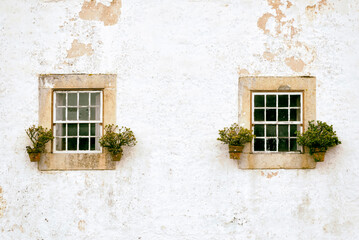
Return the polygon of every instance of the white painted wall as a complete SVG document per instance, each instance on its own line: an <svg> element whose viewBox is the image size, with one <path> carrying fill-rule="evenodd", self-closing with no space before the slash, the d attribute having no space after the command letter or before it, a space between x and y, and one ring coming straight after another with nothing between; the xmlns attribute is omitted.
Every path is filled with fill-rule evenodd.
<svg viewBox="0 0 359 240"><path fill-rule="evenodd" d="M2 0L0 4L0 203L0 239L197 239L338 239L359 240L359 150L357 141L359 133L358 92L359 70L359 2L355 0L346 1L322 0L295 1L207 0L123 0L117 24L105 26L103 21L81 19L79 15L84 0ZM135 133L139 142L137 146L128 150L115 171L39 172L35 163L30 163L24 147L29 144L24 129L38 122L38 73L118 73L117 124L130 127ZM326 161L313 170L239 170L234 161L229 159L226 146L216 141L218 130L238 120L238 79L239 75L284 76L312 75L317 77L317 118L333 124L343 144L327 152ZM71 49L74 40L83 44L84 51ZM111 2L103 0L105 8ZM84 55L70 58L73 54Z"/></svg>

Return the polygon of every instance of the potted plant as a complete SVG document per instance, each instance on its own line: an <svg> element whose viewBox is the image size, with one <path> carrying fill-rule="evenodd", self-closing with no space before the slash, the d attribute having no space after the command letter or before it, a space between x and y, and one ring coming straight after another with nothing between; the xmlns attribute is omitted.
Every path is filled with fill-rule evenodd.
<svg viewBox="0 0 359 240"><path fill-rule="evenodd" d="M240 155L242 151L244 146L247 142L251 142L255 135L252 134L251 130L241 127L236 123L233 123L228 129L227 127L222 130L219 130L219 133L220 137L216 139L224 143L229 145L229 150L230 158L233 159L240 159Z"/></svg>
<svg viewBox="0 0 359 240"><path fill-rule="evenodd" d="M307 130L303 134L297 133L298 137L297 142L300 145L305 146L309 148L309 152L313 157L315 161L319 162L323 162L325 153L329 147L335 146L341 143L336 135L336 133L333 129L333 125L328 125L326 122L318 121L315 124L314 121L309 121L309 125Z"/></svg>
<svg viewBox="0 0 359 240"><path fill-rule="evenodd" d="M100 145L103 147L107 148L107 149L111 154L113 159L111 160L116 161L120 161L122 154L123 151L122 146L131 146L129 147L135 146L137 142L135 137L133 133L130 129L131 128L124 127L118 128L118 126L113 124L110 124L105 126L105 133L99 140Z"/></svg>
<svg viewBox="0 0 359 240"><path fill-rule="evenodd" d="M45 147L46 143L53 139L53 134L51 129L49 130L40 126L37 127L34 125L29 128L25 130L32 143L33 147L29 146L26 147L27 152L29 155L31 162L36 162L40 161L41 153L45 152Z"/></svg>

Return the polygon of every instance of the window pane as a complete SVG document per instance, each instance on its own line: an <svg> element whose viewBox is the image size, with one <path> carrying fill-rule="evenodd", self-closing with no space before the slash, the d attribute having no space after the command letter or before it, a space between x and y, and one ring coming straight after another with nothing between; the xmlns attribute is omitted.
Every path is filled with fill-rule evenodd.
<svg viewBox="0 0 359 240"><path fill-rule="evenodd" d="M267 125L266 128L266 136L269 137L275 137L276 135L276 125Z"/></svg>
<svg viewBox="0 0 359 240"><path fill-rule="evenodd" d="M288 95L278 95L278 107L288 107Z"/></svg>
<svg viewBox="0 0 359 240"><path fill-rule="evenodd" d="M291 95L290 98L290 106L293 107L300 107L300 95Z"/></svg>
<svg viewBox="0 0 359 240"><path fill-rule="evenodd" d="M100 106L100 93L91 93L91 105L94 106Z"/></svg>
<svg viewBox="0 0 359 240"><path fill-rule="evenodd" d="M89 150L89 138L79 138L79 150Z"/></svg>
<svg viewBox="0 0 359 240"><path fill-rule="evenodd" d="M85 123L81 123L80 125L79 123L79 135L82 136L89 136L89 124Z"/></svg>
<svg viewBox="0 0 359 240"><path fill-rule="evenodd" d="M290 121L300 121L300 109L290 109Z"/></svg>
<svg viewBox="0 0 359 240"><path fill-rule="evenodd" d="M66 93L57 93L56 96L56 106L66 106Z"/></svg>
<svg viewBox="0 0 359 240"><path fill-rule="evenodd" d="M56 120L63 121L67 120L65 119L66 115L66 108L56 108Z"/></svg>
<svg viewBox="0 0 359 240"><path fill-rule="evenodd" d="M77 120L77 108L68 108L67 117L68 119L66 120Z"/></svg>
<svg viewBox="0 0 359 240"><path fill-rule="evenodd" d="M266 112L266 121L276 121L276 109L267 109Z"/></svg>
<svg viewBox="0 0 359 240"><path fill-rule="evenodd" d="M266 140L262 139L254 139L254 151L264 151L264 141Z"/></svg>
<svg viewBox="0 0 359 240"><path fill-rule="evenodd" d="M255 109L254 112L254 121L264 121L264 109Z"/></svg>
<svg viewBox="0 0 359 240"><path fill-rule="evenodd" d="M264 125L255 125L254 128L254 135L256 135L256 137L264 137Z"/></svg>
<svg viewBox="0 0 359 240"><path fill-rule="evenodd" d="M298 125L290 125L290 135L291 137L295 137L297 136L296 131L300 132L300 126Z"/></svg>
<svg viewBox="0 0 359 240"><path fill-rule="evenodd" d="M278 109L278 121L288 121L288 109Z"/></svg>
<svg viewBox="0 0 359 240"><path fill-rule="evenodd" d="M278 125L278 129L279 137L288 137L288 125Z"/></svg>
<svg viewBox="0 0 359 240"><path fill-rule="evenodd" d="M98 140L99 142L99 138L90 138L90 150L100 150L100 146Z"/></svg>
<svg viewBox="0 0 359 240"><path fill-rule="evenodd" d="M267 95L266 98L266 107L276 107L276 95Z"/></svg>
<svg viewBox="0 0 359 240"><path fill-rule="evenodd" d="M89 93L79 93L79 105L82 106L88 106L89 104Z"/></svg>
<svg viewBox="0 0 359 240"><path fill-rule="evenodd" d="M66 135L71 136L77 136L77 124L68 124L68 129L67 133L69 133Z"/></svg>
<svg viewBox="0 0 359 240"><path fill-rule="evenodd" d="M77 138L68 138L68 150L77 150Z"/></svg>
<svg viewBox="0 0 359 240"><path fill-rule="evenodd" d="M100 120L100 108L98 107L91 107L91 108L90 111L91 109L90 115L91 113L90 120Z"/></svg>
<svg viewBox="0 0 359 240"><path fill-rule="evenodd" d="M68 93L68 105L71 106L77 106L77 93Z"/></svg>
<svg viewBox="0 0 359 240"><path fill-rule="evenodd" d="M89 111L88 107L83 108L82 106L80 109L79 107L79 120L89 120Z"/></svg>
<svg viewBox="0 0 359 240"><path fill-rule="evenodd" d="M287 138L279 138L279 142L278 151L282 151L282 152L286 151L284 152L288 151L288 142L289 142Z"/></svg>
<svg viewBox="0 0 359 240"><path fill-rule="evenodd" d="M56 149L57 151L61 151L66 150L66 138L56 138Z"/></svg>
<svg viewBox="0 0 359 240"><path fill-rule="evenodd" d="M56 136L66 136L66 124L57 124L55 125L56 131Z"/></svg>
<svg viewBox="0 0 359 240"><path fill-rule="evenodd" d="M254 95L254 106L257 107L264 107L264 95Z"/></svg>
<svg viewBox="0 0 359 240"><path fill-rule="evenodd" d="M296 139L290 139L290 151L298 151L299 150L297 144Z"/></svg>
<svg viewBox="0 0 359 240"><path fill-rule="evenodd" d="M276 151L276 139L267 139L267 151Z"/></svg>

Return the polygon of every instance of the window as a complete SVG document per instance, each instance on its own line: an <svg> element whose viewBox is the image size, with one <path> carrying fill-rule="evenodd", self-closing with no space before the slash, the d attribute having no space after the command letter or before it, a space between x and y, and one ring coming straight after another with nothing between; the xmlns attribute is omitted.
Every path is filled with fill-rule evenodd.
<svg viewBox="0 0 359 240"><path fill-rule="evenodd" d="M262 77L254 76L252 77L240 77L238 86L239 112L239 124L244 127L251 129L256 136L252 143L246 145L238 163L239 168L244 169L296 169L315 168L316 164L308 152L306 148L299 147L296 142L296 131L301 132L306 129L308 121L315 120L316 92L316 81L315 77Z"/></svg>
<svg viewBox="0 0 359 240"><path fill-rule="evenodd" d="M98 141L101 136L102 114L102 91L54 91L54 107L53 111L54 119L54 130L55 142L53 146L54 148L54 153L62 152L66 153L71 152L100 152L100 146Z"/></svg>
<svg viewBox="0 0 359 240"><path fill-rule="evenodd" d="M39 76L39 125L53 130L55 138L52 143L47 145L46 153L42 155L38 167L40 171L57 170L108 170L115 169L116 165L111 159L110 155L103 149L99 145L98 141L103 133L103 126L110 124L116 124L116 80L117 76L113 74L48 74Z"/></svg>
<svg viewBox="0 0 359 240"><path fill-rule="evenodd" d="M253 152L297 152L301 150L296 141L296 131L301 132L303 124L302 119L302 92L252 92L252 124L255 136L257 137L253 140Z"/></svg>

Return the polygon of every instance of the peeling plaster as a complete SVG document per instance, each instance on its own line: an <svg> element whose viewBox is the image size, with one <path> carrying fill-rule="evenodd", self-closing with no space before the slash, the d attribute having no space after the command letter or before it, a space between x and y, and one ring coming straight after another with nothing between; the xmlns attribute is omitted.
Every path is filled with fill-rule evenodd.
<svg viewBox="0 0 359 240"><path fill-rule="evenodd" d="M101 3L96 3L96 0L91 0L90 2L84 1L82 8L79 14L79 17L84 20L92 20L101 21L103 22L105 26L114 25L118 22L119 17L121 13L121 0L113 0L110 5L111 6L107 6Z"/></svg>
<svg viewBox="0 0 359 240"><path fill-rule="evenodd" d="M74 58L86 55L89 56L93 54L92 44L87 44L81 43L77 40L75 39L72 43L71 47L68 51L67 49L67 58Z"/></svg>
<svg viewBox="0 0 359 240"><path fill-rule="evenodd" d="M285 61L286 65L290 67L293 71L298 72L302 72L305 65L306 65L301 59L297 59L294 57L289 57L291 58L286 58Z"/></svg>
<svg viewBox="0 0 359 240"><path fill-rule="evenodd" d="M80 220L78 223L78 229L81 231L85 231L86 224L85 220Z"/></svg>
<svg viewBox="0 0 359 240"><path fill-rule="evenodd" d="M263 53L263 56L266 60L271 61L273 61L275 56L276 55L270 52L266 51Z"/></svg>
<svg viewBox="0 0 359 240"><path fill-rule="evenodd" d="M2 187L0 187L0 218L4 216L4 213L6 209L6 203L7 203L5 199L3 197L2 190L3 192Z"/></svg>
<svg viewBox="0 0 359 240"><path fill-rule="evenodd" d="M269 179L273 177L278 175L278 172L270 172L266 174L265 172L261 171L261 176L264 176Z"/></svg>

